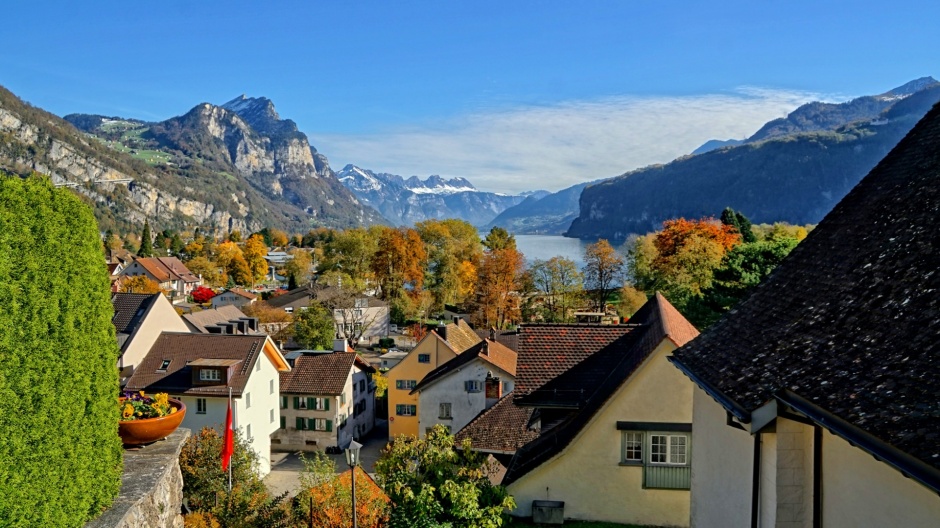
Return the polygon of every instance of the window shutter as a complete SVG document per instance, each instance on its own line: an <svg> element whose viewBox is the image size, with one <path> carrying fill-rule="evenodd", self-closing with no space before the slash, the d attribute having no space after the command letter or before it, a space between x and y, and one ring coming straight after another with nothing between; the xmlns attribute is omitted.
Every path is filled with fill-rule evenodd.
<svg viewBox="0 0 940 528"><path fill-rule="evenodd" d="M300 407L300 398L296 396L294 397L293 398L293 408L295 409L299 409Z"/></svg>
<svg viewBox="0 0 940 528"><path fill-rule="evenodd" d="M295 425L297 430L304 430L305 422L304 418L300 417L297 417L296 420Z"/></svg>
<svg viewBox="0 0 940 528"><path fill-rule="evenodd" d="M280 429L286 429L286 417L282 416L280 418Z"/></svg>
<svg viewBox="0 0 940 528"><path fill-rule="evenodd" d="M328 432L332 432L332 421L330 420L326 420L326 431Z"/></svg>
<svg viewBox="0 0 940 528"><path fill-rule="evenodd" d="M316 409L316 405L315 398L311 397L307 397L307 408L311 410Z"/></svg>
<svg viewBox="0 0 940 528"><path fill-rule="evenodd" d="M316 419L312 418L308 418L308 430L316 430Z"/></svg>
<svg viewBox="0 0 940 528"><path fill-rule="evenodd" d="M328 411L330 408L330 404L329 406L330 400L330 398L324 398L324 410Z"/></svg>
<svg viewBox="0 0 940 528"><path fill-rule="evenodd" d="M471 388L470 386L471 382L471 381L468 380L464 382L465 390L465 391L470 392Z"/></svg>

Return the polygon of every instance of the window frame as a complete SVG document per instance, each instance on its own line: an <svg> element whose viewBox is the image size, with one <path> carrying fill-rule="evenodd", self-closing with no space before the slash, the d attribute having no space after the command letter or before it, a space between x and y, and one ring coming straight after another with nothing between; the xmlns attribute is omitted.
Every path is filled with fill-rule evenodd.
<svg viewBox="0 0 940 528"><path fill-rule="evenodd" d="M427 354L423 353L419 353L417 356L418 363L427 364L431 363L430 362L431 355L429 353Z"/></svg>
<svg viewBox="0 0 940 528"><path fill-rule="evenodd" d="M207 414L207 402L206 398L196 398L196 414Z"/></svg>
<svg viewBox="0 0 940 528"><path fill-rule="evenodd" d="M446 420L453 420L452 402L439 402L439 419Z"/></svg>

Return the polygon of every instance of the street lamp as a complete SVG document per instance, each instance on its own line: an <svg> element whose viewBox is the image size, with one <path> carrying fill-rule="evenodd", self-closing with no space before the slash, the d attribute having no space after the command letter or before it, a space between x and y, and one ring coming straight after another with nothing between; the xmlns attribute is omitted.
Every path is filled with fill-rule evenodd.
<svg viewBox="0 0 940 528"><path fill-rule="evenodd" d="M352 440L345 451L347 463L351 469L352 514L352 527L357 528L356 496L355 483L355 470L357 465L359 465L360 449L363 446L354 440Z"/></svg>

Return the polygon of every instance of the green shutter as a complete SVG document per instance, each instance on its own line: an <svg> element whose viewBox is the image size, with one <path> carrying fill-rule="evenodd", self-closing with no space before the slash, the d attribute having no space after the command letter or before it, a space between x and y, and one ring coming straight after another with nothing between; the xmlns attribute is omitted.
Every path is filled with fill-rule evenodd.
<svg viewBox="0 0 940 528"><path fill-rule="evenodd" d="M300 398L296 396L294 397L293 398L293 408L295 409L299 409L300 407Z"/></svg>
<svg viewBox="0 0 940 528"><path fill-rule="evenodd" d="M297 416L295 425L297 430L304 430L305 426L304 428L305 423L304 418L300 417L298 417Z"/></svg>
<svg viewBox="0 0 940 528"><path fill-rule="evenodd" d="M281 408L283 409L287 408L288 404L287 403L288 399L287 396L281 396Z"/></svg>
<svg viewBox="0 0 940 528"><path fill-rule="evenodd" d="M324 398L324 410L328 411L330 408L330 398Z"/></svg>
<svg viewBox="0 0 940 528"><path fill-rule="evenodd" d="M311 397L307 397L307 409L310 410L316 409L316 405L315 398Z"/></svg>
<svg viewBox="0 0 940 528"><path fill-rule="evenodd" d="M327 432L331 432L332 430L332 421L330 420L326 420L326 430Z"/></svg>
<svg viewBox="0 0 940 528"><path fill-rule="evenodd" d="M308 429L311 430L316 430L316 423L314 418L308 418Z"/></svg>
<svg viewBox="0 0 940 528"><path fill-rule="evenodd" d="M282 416L280 418L280 429L286 429L286 417Z"/></svg>

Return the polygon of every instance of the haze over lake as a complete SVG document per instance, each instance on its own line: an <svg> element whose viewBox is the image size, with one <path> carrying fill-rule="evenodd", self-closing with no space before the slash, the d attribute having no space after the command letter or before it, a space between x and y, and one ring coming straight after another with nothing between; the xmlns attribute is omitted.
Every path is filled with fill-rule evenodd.
<svg viewBox="0 0 940 528"><path fill-rule="evenodd" d="M546 260L556 256L561 256L572 260L577 263L579 268L584 266L583 256L585 247L594 242L554 235L526 235L516 234L515 238L517 247L525 256L527 263L532 263L535 259ZM616 248L623 254L623 247Z"/></svg>

